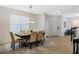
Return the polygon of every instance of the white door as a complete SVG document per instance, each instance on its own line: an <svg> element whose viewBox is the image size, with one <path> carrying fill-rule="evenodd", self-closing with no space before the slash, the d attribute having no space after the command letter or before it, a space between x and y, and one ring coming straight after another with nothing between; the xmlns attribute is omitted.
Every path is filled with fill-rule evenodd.
<svg viewBox="0 0 79 59"><path fill-rule="evenodd" d="M52 29L53 31L53 35L58 36L59 34L59 29L60 29L58 20L59 20L57 16L54 16L53 19Z"/></svg>
<svg viewBox="0 0 79 59"><path fill-rule="evenodd" d="M49 17L51 16L47 17L45 24L45 30L47 35L54 36L58 36L59 35L60 27L60 21L61 23L59 16L56 16L52 17L54 16Z"/></svg>

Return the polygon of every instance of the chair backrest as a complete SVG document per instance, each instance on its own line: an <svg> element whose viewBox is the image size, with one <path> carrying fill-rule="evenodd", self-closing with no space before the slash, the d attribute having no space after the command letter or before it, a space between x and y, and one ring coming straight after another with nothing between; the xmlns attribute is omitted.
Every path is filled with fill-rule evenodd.
<svg viewBox="0 0 79 59"><path fill-rule="evenodd" d="M32 42L36 41L37 37L37 32L32 32L30 38L30 42Z"/></svg>
<svg viewBox="0 0 79 59"><path fill-rule="evenodd" d="M12 32L8 32L10 33L11 41L14 42L15 42L13 33Z"/></svg>
<svg viewBox="0 0 79 59"><path fill-rule="evenodd" d="M39 31L38 34L37 40L42 40L43 36L43 31Z"/></svg>

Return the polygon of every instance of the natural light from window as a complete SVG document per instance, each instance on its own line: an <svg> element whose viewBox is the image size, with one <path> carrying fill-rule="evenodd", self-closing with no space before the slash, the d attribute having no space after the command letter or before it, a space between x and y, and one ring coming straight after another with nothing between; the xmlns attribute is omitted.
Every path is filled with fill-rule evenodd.
<svg viewBox="0 0 79 59"><path fill-rule="evenodd" d="M29 22L29 17L25 16L15 15L11 15L10 18L10 32L16 33L20 33L20 30L29 30L29 23L26 22Z"/></svg>

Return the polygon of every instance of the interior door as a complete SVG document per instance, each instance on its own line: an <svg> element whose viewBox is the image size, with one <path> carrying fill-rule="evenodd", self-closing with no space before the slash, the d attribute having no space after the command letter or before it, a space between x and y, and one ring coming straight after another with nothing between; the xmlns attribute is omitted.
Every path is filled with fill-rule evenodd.
<svg viewBox="0 0 79 59"><path fill-rule="evenodd" d="M52 36L58 36L59 35L60 27L60 20L58 16L50 16L46 18L45 25L45 31L47 35Z"/></svg>
<svg viewBox="0 0 79 59"><path fill-rule="evenodd" d="M57 20L59 20L57 16L54 16L53 19L52 28L53 34L54 36L58 36L59 34L59 29L60 29L59 25L59 21Z"/></svg>

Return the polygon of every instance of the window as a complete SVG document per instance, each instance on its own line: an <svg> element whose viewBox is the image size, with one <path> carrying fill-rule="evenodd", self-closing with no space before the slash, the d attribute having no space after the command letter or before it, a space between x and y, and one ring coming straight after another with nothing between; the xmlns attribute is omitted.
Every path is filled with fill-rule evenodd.
<svg viewBox="0 0 79 59"><path fill-rule="evenodd" d="M25 16L13 15L11 15L10 18L10 31L14 33L20 33L20 30L29 30L29 23L26 22L29 22L29 17Z"/></svg>
<svg viewBox="0 0 79 59"><path fill-rule="evenodd" d="M28 24L29 20L29 17L21 16L20 22L21 26L21 30L29 30L29 22Z"/></svg>

